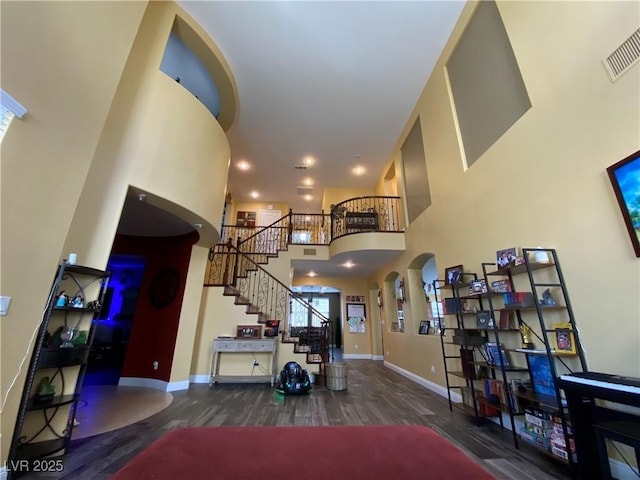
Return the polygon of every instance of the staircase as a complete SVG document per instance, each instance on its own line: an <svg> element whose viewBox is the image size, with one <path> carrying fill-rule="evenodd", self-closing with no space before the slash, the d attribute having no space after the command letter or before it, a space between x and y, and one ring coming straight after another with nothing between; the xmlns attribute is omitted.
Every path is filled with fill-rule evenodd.
<svg viewBox="0 0 640 480"><path fill-rule="evenodd" d="M318 364L320 376L324 375L324 364L329 361L329 349L331 321L325 317L261 266L277 256L282 251L286 251L291 233L289 215L243 239L239 234L235 247L231 238L210 250L204 286L223 286L223 295L235 297L234 304L246 306L246 314L256 316L257 323L265 325L265 337L281 336L281 343L294 343L294 352L305 355L307 364ZM293 302L298 302L308 313L309 325L320 325L300 327L289 326L289 315ZM238 227L229 228L228 232L239 233Z"/></svg>

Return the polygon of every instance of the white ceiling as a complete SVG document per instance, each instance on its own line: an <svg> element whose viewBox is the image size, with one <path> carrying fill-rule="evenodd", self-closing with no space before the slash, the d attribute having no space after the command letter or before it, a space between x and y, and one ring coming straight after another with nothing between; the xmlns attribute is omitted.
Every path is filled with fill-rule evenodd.
<svg viewBox="0 0 640 480"><path fill-rule="evenodd" d="M228 133L231 149L231 165L228 188L235 202L255 201L247 195L253 190L260 192L258 201L288 203L295 213L320 213L323 188L328 187L373 189L383 170L465 2L448 1L258 1L177 1L203 27L223 53L235 77L239 96L239 109L236 121ZM305 201L296 189L307 175L314 180L313 201ZM308 154L316 158L316 165L304 171L294 169ZM242 159L253 165L249 172L240 172L234 165ZM365 166L367 174L355 177L350 170L358 164Z"/></svg>
<svg viewBox="0 0 640 480"><path fill-rule="evenodd" d="M320 213L323 188L373 189L390 156L464 5L462 1L256 1L199 1L177 1L203 27L223 53L237 82L239 102L237 118L228 133L231 150L231 166L227 185L234 202L257 201L248 196L250 191L259 191L259 202L288 203L295 213ZM360 266L347 272L341 265L348 258L339 258L329 262L297 261L294 266L296 275L313 268L321 276L366 276L385 264L394 253L373 251L356 254L351 260ZM124 208L120 229L130 234L141 234L142 224L152 224L153 235L163 233L159 223L180 234L191 227L180 221L173 222L163 215L150 222L150 212L146 213L146 222L137 222L141 214L126 214L129 208L141 209L142 205L133 197ZM296 190L306 176L314 180L313 200L307 202ZM305 171L293 169L307 154L316 158L316 164ZM253 167L247 172L242 172L234 165L244 159ZM366 174L357 178L350 171L357 165L365 166Z"/></svg>

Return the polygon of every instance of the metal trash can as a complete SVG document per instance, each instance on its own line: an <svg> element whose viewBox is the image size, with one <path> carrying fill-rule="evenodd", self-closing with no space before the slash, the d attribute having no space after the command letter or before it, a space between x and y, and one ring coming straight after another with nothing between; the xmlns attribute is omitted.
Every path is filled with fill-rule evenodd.
<svg viewBox="0 0 640 480"><path fill-rule="evenodd" d="M343 362L325 363L327 388L330 390L343 390L347 389L347 380L348 364Z"/></svg>

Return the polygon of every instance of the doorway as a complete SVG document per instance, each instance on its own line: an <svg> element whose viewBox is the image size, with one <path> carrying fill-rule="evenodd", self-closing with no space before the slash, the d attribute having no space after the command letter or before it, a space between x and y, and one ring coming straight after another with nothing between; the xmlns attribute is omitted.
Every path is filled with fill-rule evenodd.
<svg viewBox="0 0 640 480"><path fill-rule="evenodd" d="M111 280L105 294L105 299L100 318L95 320L95 336L90 352L84 381L83 385L118 385L124 361L145 267L145 258L140 256L126 255L112 255L108 261L107 270L111 272Z"/></svg>

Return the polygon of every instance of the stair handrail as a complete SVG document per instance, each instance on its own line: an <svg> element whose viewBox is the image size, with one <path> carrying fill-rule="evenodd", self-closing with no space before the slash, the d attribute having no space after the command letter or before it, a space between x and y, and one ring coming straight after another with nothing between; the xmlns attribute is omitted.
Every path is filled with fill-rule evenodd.
<svg viewBox="0 0 640 480"><path fill-rule="evenodd" d="M326 317L309 303L303 300L287 286L282 282L257 263L248 255L241 251L229 241L227 247L231 250L235 250L237 254L235 258L235 263L233 275L233 280L231 286L237 286L239 263L239 259L242 257L253 266L253 269L262 271L266 274L283 289L288 292L291 298L302 304L316 316L321 319L321 323L331 324L332 320Z"/></svg>
<svg viewBox="0 0 640 480"><path fill-rule="evenodd" d="M243 239L242 240L239 236L237 245L239 252L244 244L252 244L255 246L261 235L272 231L272 229L277 228L281 231L286 228L287 233L285 237L284 248L281 248L282 250L286 249L286 245L290 244L291 230L291 216L292 212L290 208L289 212L271 224L267 226L259 228L256 232ZM275 251L263 251L258 253L267 255L272 254L277 254L277 250L281 249L277 247ZM276 225L281 222L285 222L286 219L286 225L279 227ZM282 244L282 239L278 238L278 247ZM272 246L273 242L266 242L266 245Z"/></svg>

